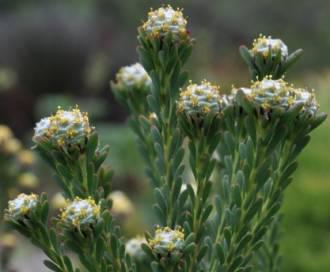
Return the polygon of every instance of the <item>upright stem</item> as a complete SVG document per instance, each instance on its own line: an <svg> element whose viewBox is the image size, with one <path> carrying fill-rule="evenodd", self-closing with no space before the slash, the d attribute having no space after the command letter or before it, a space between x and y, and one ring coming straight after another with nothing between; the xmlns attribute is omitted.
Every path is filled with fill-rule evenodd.
<svg viewBox="0 0 330 272"><path fill-rule="evenodd" d="M151 126L150 131L144 131L145 134L150 133L153 144L151 148L148 145L149 152L155 155L154 159L160 181L155 182L157 194L155 208L157 214L162 225L166 225L173 228L182 221L182 208L178 201L181 189L183 169L182 162L184 153L182 147L183 137L177 129L176 110L176 101L178 97L179 89L186 81L186 74L181 69L188 56L191 46L190 42L186 44L173 41L171 36L150 38L140 31L139 40L140 45L139 50L141 62L152 79L153 85L151 93L148 97L148 110L156 115L156 120ZM153 170L152 165L149 169Z"/></svg>

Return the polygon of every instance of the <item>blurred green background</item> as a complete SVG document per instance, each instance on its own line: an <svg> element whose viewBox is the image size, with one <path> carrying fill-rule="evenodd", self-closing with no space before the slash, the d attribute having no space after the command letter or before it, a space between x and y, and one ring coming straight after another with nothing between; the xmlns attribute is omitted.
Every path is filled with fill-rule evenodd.
<svg viewBox="0 0 330 272"><path fill-rule="evenodd" d="M189 20L189 30L197 41L192 57L187 67L193 80L209 79L217 82L227 91L233 83L237 86L249 84L249 76L245 66L238 54L238 47L242 44L250 45L254 37L261 33L283 39L291 51L300 48L304 49L304 57L287 76L287 80L299 85L315 88L322 110L328 112L330 108L330 1L320 0L279 0L219 1L212 0L166 1L137 0L133 1L113 0L0 0L0 123L10 126L18 137L24 141L26 146L31 146L30 139L34 123L43 116L55 111L57 105L68 106L78 104L84 111L88 111L94 123L102 135L102 142L111 145L110 162L116 173L114 187L127 193L141 210L137 215L143 214L144 205L140 200L148 194L147 183L143 177L143 166L135 146L135 138L125 124L127 113L115 101L109 89L109 81L120 67L137 61L136 48L136 28L146 16L150 7L158 7L165 2L183 8ZM311 143L300 158L300 165L293 184L287 191L284 210L285 215L282 230L283 272L330 272L330 119L313 133ZM35 252L35 262L29 260L31 266L22 265L31 255L30 246L22 244L13 261L19 272L45 271L38 264L38 256ZM40 172L42 183L40 190L57 191L52 186L50 174L42 167Z"/></svg>

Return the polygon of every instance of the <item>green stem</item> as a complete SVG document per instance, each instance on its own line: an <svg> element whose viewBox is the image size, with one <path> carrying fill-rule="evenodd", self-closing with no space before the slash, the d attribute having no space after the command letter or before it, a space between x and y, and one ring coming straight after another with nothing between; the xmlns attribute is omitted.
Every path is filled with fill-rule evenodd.
<svg viewBox="0 0 330 272"><path fill-rule="evenodd" d="M196 271L196 260L200 252L201 246L201 239L203 236L203 231L202 226L204 222L201 221L203 213L207 207L208 201L208 197L203 200L203 195L205 194L206 182L208 182L205 171L210 165L211 158L208 152L208 148L203 140L195 139L192 143L197 154L190 154L190 156L194 156L194 165L191 165L191 167L195 167L197 170L193 171L196 184L197 184L197 189L194 202L192 209L193 218L192 225L192 230L196 235L195 248L192 255L192 262L190 262L189 271ZM200 138L203 139L203 137Z"/></svg>

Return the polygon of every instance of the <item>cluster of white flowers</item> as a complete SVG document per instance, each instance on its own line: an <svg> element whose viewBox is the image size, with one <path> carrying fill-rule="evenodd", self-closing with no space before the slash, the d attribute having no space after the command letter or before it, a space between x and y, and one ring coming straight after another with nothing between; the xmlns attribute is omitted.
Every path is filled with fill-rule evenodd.
<svg viewBox="0 0 330 272"><path fill-rule="evenodd" d="M169 4L168 6L160 8L154 11L152 9L148 14L148 20L143 24L142 29L148 34L156 37L164 35L171 33L175 39L187 35L187 31L186 27L187 25L187 21L184 17L181 9L174 10Z"/></svg>
<svg viewBox="0 0 330 272"><path fill-rule="evenodd" d="M38 204L39 198L37 195L33 194L28 195L23 193L18 195L15 199L9 201L8 204L7 214L10 218L17 219L23 218L24 216L29 215L29 214Z"/></svg>
<svg viewBox="0 0 330 272"><path fill-rule="evenodd" d="M314 93L308 91L304 89L299 88L295 88L282 79L273 80L268 76L261 81L257 81L252 84L251 88L242 88L240 89L249 99L251 101L265 110L269 110L275 107L279 107L286 110L293 106L299 104L303 104L303 109L311 113L312 114L316 112L318 108ZM232 91L235 93L237 91L236 89Z"/></svg>
<svg viewBox="0 0 330 272"><path fill-rule="evenodd" d="M148 243L152 250L157 254L159 254L165 256L169 253L176 251L180 251L183 250L184 244L184 237L185 239L184 233L182 228L178 228L174 230L168 227L158 227L155 232L155 234L154 239L148 241Z"/></svg>
<svg viewBox="0 0 330 272"><path fill-rule="evenodd" d="M278 39L272 39L271 36L268 37L261 35L256 39L254 40L252 49L249 51L251 52L253 56L260 54L265 57L271 56L273 57L280 53L282 59L285 59L288 55L288 49L286 45L284 44L282 40Z"/></svg>
<svg viewBox="0 0 330 272"><path fill-rule="evenodd" d="M100 215L100 206L96 204L92 198L85 199L81 199L77 197L72 201L67 203L66 207L63 210L61 216L61 220L69 226L80 227L96 223L96 222Z"/></svg>
<svg viewBox="0 0 330 272"><path fill-rule="evenodd" d="M197 114L202 115L210 113L216 114L220 112L222 102L224 101L222 96L220 94L220 87L216 85L212 85L211 83L204 80L199 85L190 83L185 89L181 91L180 96L177 107L179 112L183 112L189 115L195 115Z"/></svg>
<svg viewBox="0 0 330 272"><path fill-rule="evenodd" d="M140 63L137 63L129 66L122 67L116 75L116 84L115 82L116 87L120 90L124 90L128 88L135 87L139 89L149 88L151 84L151 80L149 76L143 67Z"/></svg>
<svg viewBox="0 0 330 272"><path fill-rule="evenodd" d="M41 121L36 124L33 140L37 143L47 142L59 147L74 145L80 145L85 143L86 139L91 133L93 129L89 124L89 121L87 113L82 113L78 107L68 111L58 109L55 115L41 119Z"/></svg>

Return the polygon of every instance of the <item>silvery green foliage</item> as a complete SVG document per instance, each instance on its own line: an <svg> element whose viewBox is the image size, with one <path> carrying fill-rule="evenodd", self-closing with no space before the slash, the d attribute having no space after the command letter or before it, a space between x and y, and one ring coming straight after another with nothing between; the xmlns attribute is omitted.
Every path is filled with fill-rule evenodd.
<svg viewBox="0 0 330 272"><path fill-rule="evenodd" d="M131 112L129 122L138 137L138 144L146 164L146 172L154 191L154 201L153 210L157 217L157 228L145 233L145 239L133 239L126 242L110 212L112 203L109 199L111 173L103 164L109 149L99 146L97 133L92 129L75 130L77 125L89 124L87 115L83 113L84 119L56 118L53 126L44 118L37 126L35 138L35 148L54 170L68 203L61 216L53 220L55 224L48 228L48 203L45 195L36 198L36 202L29 202L29 195L10 202L6 216L10 224L43 250L49 259L44 264L54 272L79 272L66 254L68 249L77 255L84 270L100 272L112 271L153 272L232 272L255 271L271 272L280 271L279 235L280 213L285 189L292 181L292 176L297 167L297 158L310 139L309 133L325 120L326 114L320 113L314 94L305 89L297 88L280 78L300 55L301 50L289 55L286 45L280 40L263 37L256 40L251 51L242 46L240 50L254 80L251 86L236 88L228 95L222 93L219 86L204 81L200 84L187 84L188 74L182 69L191 54L194 41L187 29L188 25L181 11L168 6L150 12L146 22L139 28L138 41L138 52L141 64L122 68L111 85L117 99ZM191 176L188 180L184 170L190 170Z"/></svg>

